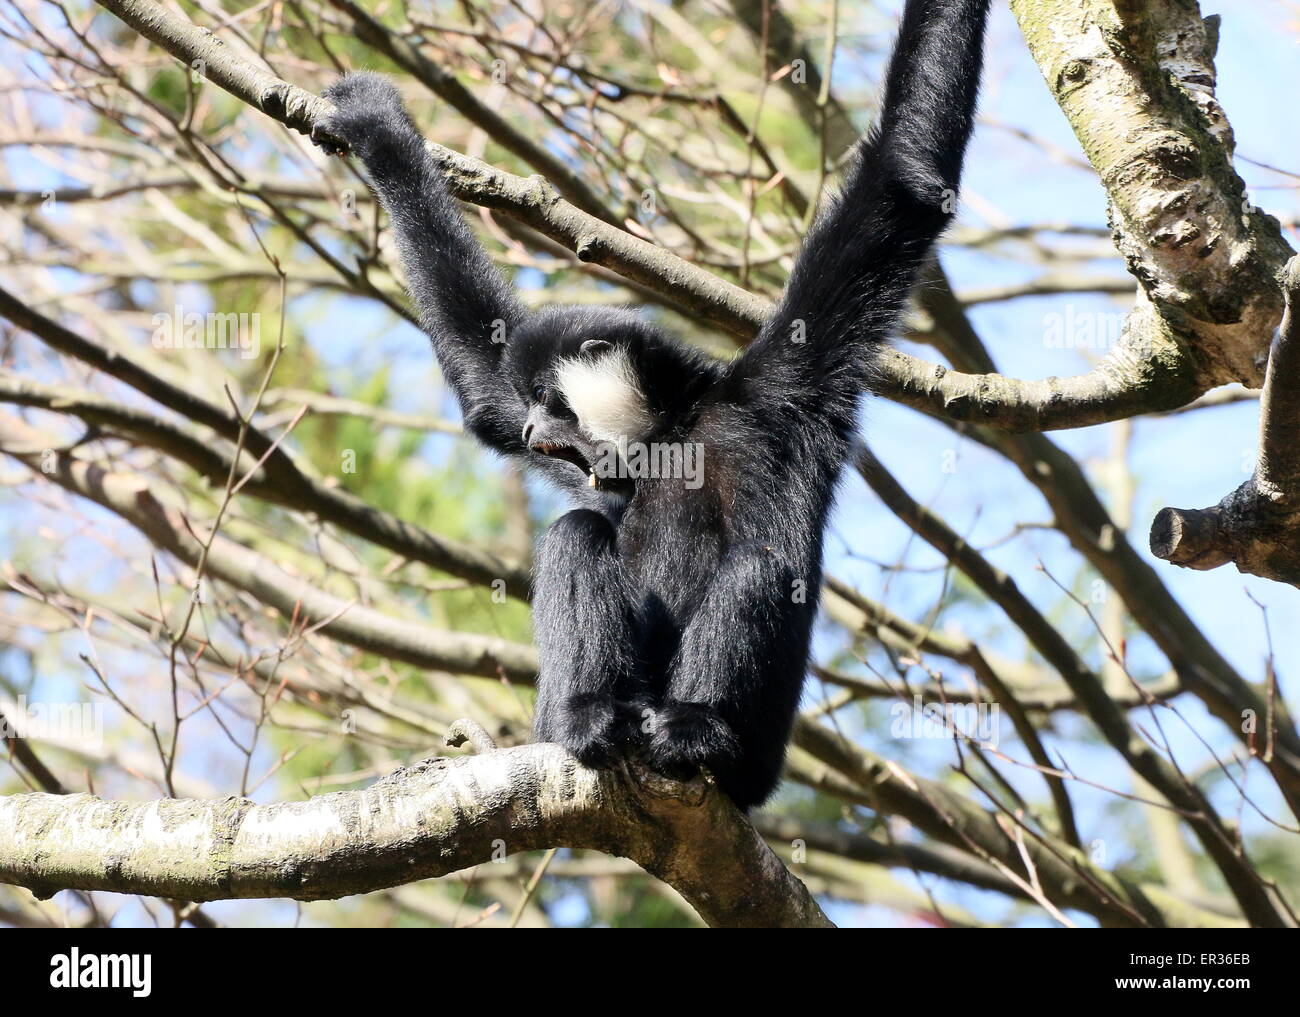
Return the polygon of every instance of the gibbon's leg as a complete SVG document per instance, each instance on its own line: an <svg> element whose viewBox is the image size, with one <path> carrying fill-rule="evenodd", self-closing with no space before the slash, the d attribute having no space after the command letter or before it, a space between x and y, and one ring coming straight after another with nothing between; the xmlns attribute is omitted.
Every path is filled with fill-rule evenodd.
<svg viewBox="0 0 1300 1017"><path fill-rule="evenodd" d="M667 696L654 718L648 756L651 765L668 775L684 777L700 767L706 768L741 809L755 807L767 799L778 783L793 716L799 700L806 667L807 637L813 615L801 597L807 588L818 589L817 583L797 583L795 572L777 552L755 543L730 549L686 631L671 670Z"/></svg>
<svg viewBox="0 0 1300 1017"><path fill-rule="evenodd" d="M541 664L533 727L533 740L558 742L588 766L610 764L638 734L647 704L640 653L640 626L630 578L616 550L614 527L603 515L582 508L565 514L546 531L538 550L532 615Z"/></svg>

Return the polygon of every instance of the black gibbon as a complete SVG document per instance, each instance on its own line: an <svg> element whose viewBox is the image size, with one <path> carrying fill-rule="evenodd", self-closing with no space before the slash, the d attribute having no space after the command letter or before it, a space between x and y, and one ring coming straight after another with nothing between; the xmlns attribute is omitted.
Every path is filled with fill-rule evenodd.
<svg viewBox="0 0 1300 1017"><path fill-rule="evenodd" d="M346 75L324 93L336 109L313 133L323 148L359 156L390 219L411 292L445 378L458 396L467 430L492 450L519 458L570 493L577 506L548 528L537 551L533 611L541 662L533 737L562 744L586 765L607 765L621 753L636 752L661 773L684 777L704 767L742 809L762 804L776 786L804 678L821 577L823 530L858 424L859 402L922 264L952 216L977 95L988 0L907 0L877 123L861 141L841 193L827 203L805 238L779 305L744 353L726 364L704 356L635 314L610 308L524 307L471 234L392 84L374 73ZM644 476L619 466L637 450L655 446L691 455L699 475Z"/></svg>

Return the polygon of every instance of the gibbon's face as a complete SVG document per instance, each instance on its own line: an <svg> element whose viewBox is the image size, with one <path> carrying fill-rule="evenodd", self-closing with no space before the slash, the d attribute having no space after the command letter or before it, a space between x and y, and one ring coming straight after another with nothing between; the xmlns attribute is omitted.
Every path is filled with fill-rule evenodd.
<svg viewBox="0 0 1300 1017"><path fill-rule="evenodd" d="M522 440L532 453L568 462L588 476L589 486L612 493L623 493L615 489L628 486L625 481L597 476L593 465L613 446L642 439L652 430L656 419L650 410L627 340L570 337L545 349L519 350L514 358L520 394L528 409Z"/></svg>

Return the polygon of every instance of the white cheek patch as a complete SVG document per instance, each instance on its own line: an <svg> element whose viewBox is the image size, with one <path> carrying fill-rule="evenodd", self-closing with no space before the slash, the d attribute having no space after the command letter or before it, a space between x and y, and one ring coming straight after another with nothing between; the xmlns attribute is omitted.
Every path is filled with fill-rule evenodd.
<svg viewBox="0 0 1300 1017"><path fill-rule="evenodd" d="M638 382L635 370L625 349L620 346L595 359L565 359L557 366L557 383L569 407L577 417L581 427L596 441L617 442L621 439L636 440L646 435L653 429L654 420Z"/></svg>

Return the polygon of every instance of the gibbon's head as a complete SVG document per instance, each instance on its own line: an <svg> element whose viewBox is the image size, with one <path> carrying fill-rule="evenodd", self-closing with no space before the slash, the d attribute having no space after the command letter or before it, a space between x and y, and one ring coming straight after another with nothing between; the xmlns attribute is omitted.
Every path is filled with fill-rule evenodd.
<svg viewBox="0 0 1300 1017"><path fill-rule="evenodd" d="M528 410L522 438L531 453L567 461L587 475L590 486L612 494L630 494L631 481L596 476L593 466L607 447L648 440L673 426L712 378L712 367L630 312L606 308L565 307L543 309L507 339L502 366Z"/></svg>

